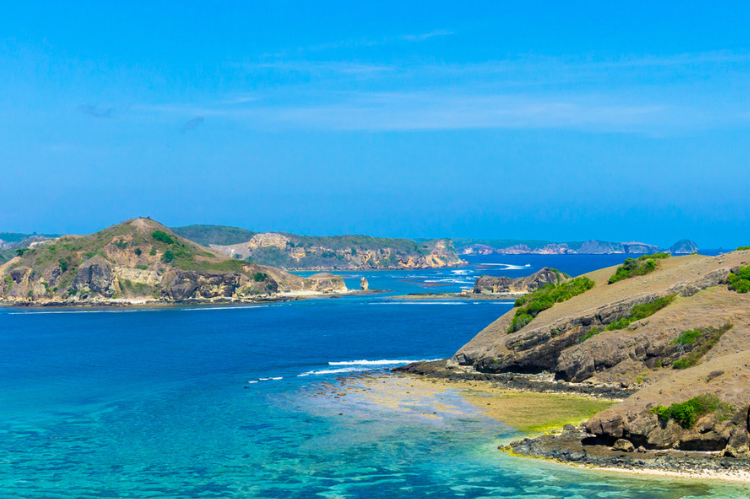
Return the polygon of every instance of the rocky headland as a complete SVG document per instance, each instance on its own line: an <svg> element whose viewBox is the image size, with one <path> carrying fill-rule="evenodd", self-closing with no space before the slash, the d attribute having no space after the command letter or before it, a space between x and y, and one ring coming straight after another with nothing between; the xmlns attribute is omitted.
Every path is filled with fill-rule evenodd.
<svg viewBox="0 0 750 499"><path fill-rule="evenodd" d="M140 217L87 236L61 236L18 251L16 256L0 266L0 303L8 305L117 305L142 304L245 302L291 299L305 296L344 293L348 292L342 278L326 273L303 278L275 268L241 261L182 238L156 221Z"/></svg>
<svg viewBox="0 0 750 499"><path fill-rule="evenodd" d="M231 257L260 264L273 266L288 270L373 270L439 268L461 266L467 263L458 256L450 239L437 239L418 242L410 239L382 238L349 235L321 237L272 232L256 233L231 227L209 226L187 226L173 229L178 233L210 247Z"/></svg>
<svg viewBox="0 0 750 499"><path fill-rule="evenodd" d="M593 282L573 293L567 292L575 280L537 290L459 349L452 358L437 362L412 364L400 370L421 376L478 380L519 390L571 392L624 400L590 417L583 427L568 429L563 439L559 433L513 443L506 449L516 454L610 467L706 470L747 466L750 455L750 293L745 292L750 286L750 251L737 251L716 257L695 255L659 259L642 275L634 275L609 283L617 268L602 269L582 276ZM519 314L525 318L515 329Z"/></svg>

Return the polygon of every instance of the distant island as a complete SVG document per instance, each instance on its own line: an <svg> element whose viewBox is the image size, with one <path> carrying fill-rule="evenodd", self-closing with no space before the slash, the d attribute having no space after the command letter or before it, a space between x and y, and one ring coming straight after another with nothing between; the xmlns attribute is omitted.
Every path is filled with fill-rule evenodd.
<svg viewBox="0 0 750 499"><path fill-rule="evenodd" d="M0 267L0 303L14 305L115 305L185 303L247 302L289 299L305 296L344 293L348 291L341 277L323 273L303 278L273 267L256 264L231 258L220 252L199 245L181 237L166 227L149 218L138 218L116 225L87 236L65 236L32 241L26 248L18 248Z"/></svg>
<svg viewBox="0 0 750 499"><path fill-rule="evenodd" d="M596 240L591 240L579 242L557 242L534 240L527 240L499 239L495 240L485 239L466 239L454 238L452 240L457 252L461 255L519 254L644 254L657 253L662 251L672 254L688 254L699 251L697 244L691 240L683 239L668 248L661 248L657 246L640 242L611 242Z"/></svg>
<svg viewBox="0 0 750 499"><path fill-rule="evenodd" d="M668 472L693 471L741 476L750 466L750 346L750 247L714 257L695 255L672 258L663 253L628 260L621 266L601 269L573 279L547 268L523 280L496 279L478 283L475 292L529 291L515 301L515 307L477 334L449 359L411 364L398 371L436 378L489 382L491 386L543 392L578 393L619 402L593 416L582 426L567 425L550 434L520 440L501 446L502 450L518 455L556 460L574 464Z"/></svg>

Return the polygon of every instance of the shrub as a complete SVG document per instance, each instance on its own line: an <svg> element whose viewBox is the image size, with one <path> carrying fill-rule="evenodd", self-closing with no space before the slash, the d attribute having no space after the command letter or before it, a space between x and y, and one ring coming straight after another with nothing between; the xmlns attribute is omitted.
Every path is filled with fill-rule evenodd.
<svg viewBox="0 0 750 499"><path fill-rule="evenodd" d="M167 263L171 262L175 259L175 255L172 251L168 250L166 251L165 251L161 258L161 262Z"/></svg>
<svg viewBox="0 0 750 499"><path fill-rule="evenodd" d="M607 331L624 329L632 323L650 316L669 305L675 299L676 295L668 295L668 296L657 299L651 302L637 305L632 307L628 316L611 323L604 329Z"/></svg>
<svg viewBox="0 0 750 499"><path fill-rule="evenodd" d="M68 269L68 263L64 258L63 260L62 258L58 260L59 266L61 270L63 273L67 271Z"/></svg>
<svg viewBox="0 0 750 499"><path fill-rule="evenodd" d="M750 246L739 246L736 251L739 251L750 250Z"/></svg>
<svg viewBox="0 0 750 499"><path fill-rule="evenodd" d="M143 251L139 248L135 248L134 253L137 256L141 256L142 252Z"/></svg>
<svg viewBox="0 0 750 499"><path fill-rule="evenodd" d="M121 239L118 241L113 243L114 246L120 249L126 249L128 245L129 244Z"/></svg>
<svg viewBox="0 0 750 499"><path fill-rule="evenodd" d="M669 407L658 405L651 410L652 414L656 414L660 420L666 422L670 419L673 419L684 428L688 429L692 428L697 420L704 415L713 412L717 412L717 418L720 420L727 419L734 412L734 408L730 405L723 402L715 395L711 394L705 394L690 399L684 402L671 404Z"/></svg>
<svg viewBox="0 0 750 499"><path fill-rule="evenodd" d="M16 255L20 257L21 257L30 249L26 248L21 248L23 249L17 249L16 251Z"/></svg>
<svg viewBox="0 0 750 499"><path fill-rule="evenodd" d="M579 337L579 343L581 343L591 338L596 335L600 334L601 331L596 327L594 327L590 329L588 333Z"/></svg>
<svg viewBox="0 0 750 499"><path fill-rule="evenodd" d="M649 255L642 255L637 259L642 261L645 260L654 259L652 260L666 259L671 257L672 256L668 253L662 252L661 253L657 253Z"/></svg>
<svg viewBox="0 0 750 499"><path fill-rule="evenodd" d="M669 343L671 344L686 345L691 345L695 343L699 339L701 335L701 331L698 329L691 330L685 331L676 339Z"/></svg>
<svg viewBox="0 0 750 499"><path fill-rule="evenodd" d="M259 272L258 272L254 274L253 279L256 282L262 282L266 280L268 276L266 274Z"/></svg>
<svg viewBox="0 0 750 499"><path fill-rule="evenodd" d="M149 253L151 256L155 256L157 253L156 248L154 247L152 247Z"/></svg>
<svg viewBox="0 0 750 499"><path fill-rule="evenodd" d="M139 264L138 266L137 264L135 268L139 270L147 270L148 268L148 266L143 264Z"/></svg>
<svg viewBox="0 0 750 499"><path fill-rule="evenodd" d="M738 293L747 293L750 289L750 266L746 266L744 267L740 267L737 272L731 272L728 277L729 283L730 284L729 288L734 291Z"/></svg>
<svg viewBox="0 0 750 499"><path fill-rule="evenodd" d="M723 334L732 328L734 324L728 323L718 328L710 327L697 329L684 332L675 340L670 344L689 345L699 343L694 349L673 363L672 367L676 369L685 369L696 365L702 357L716 345Z"/></svg>
<svg viewBox="0 0 750 499"><path fill-rule="evenodd" d="M175 244L173 239L170 235L165 232L156 230L158 231L153 231L151 235L154 240L162 242L169 245Z"/></svg>
<svg viewBox="0 0 750 499"><path fill-rule="evenodd" d="M508 333L512 333L519 330L529 323L542 311L550 308L556 303L562 302L585 292L593 287L595 283L590 279L586 277L580 277L558 285L550 284L546 285L516 300L514 306L518 307L514 317L508 329Z"/></svg>
<svg viewBox="0 0 750 499"><path fill-rule="evenodd" d="M629 278L637 276L645 275L652 272L658 268L657 260L668 258L672 255L665 253L658 253L651 255L642 255L636 259L632 258L627 258L623 264L617 268L615 273L610 278L608 282L610 284Z"/></svg>

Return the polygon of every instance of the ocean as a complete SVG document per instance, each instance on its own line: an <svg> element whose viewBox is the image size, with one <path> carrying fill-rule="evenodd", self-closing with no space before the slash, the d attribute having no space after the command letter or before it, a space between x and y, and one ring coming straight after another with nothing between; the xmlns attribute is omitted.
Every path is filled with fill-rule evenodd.
<svg viewBox="0 0 750 499"><path fill-rule="evenodd" d="M364 275L372 288L389 289L391 293L238 307L184 307L141 309L0 309L0 498L423 498L488 498L492 497L601 498L747 497L744 486L683 479L656 479L572 468L547 462L516 458L497 452L498 442L521 434L468 408L450 418L432 419L366 404L342 403L333 395L347 376L380 372L407 361L449 357L476 333L512 307L512 302L464 301L406 302L388 300L390 295L417 292L452 292L470 287L479 274L523 276L549 265L574 275L623 261L623 256L520 256L471 257L468 267L456 269L343 273L350 287L356 288Z"/></svg>

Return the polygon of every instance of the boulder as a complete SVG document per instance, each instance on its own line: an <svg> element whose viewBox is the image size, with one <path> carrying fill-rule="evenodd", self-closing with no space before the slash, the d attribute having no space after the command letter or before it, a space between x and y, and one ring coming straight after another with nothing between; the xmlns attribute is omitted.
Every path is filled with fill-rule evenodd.
<svg viewBox="0 0 750 499"><path fill-rule="evenodd" d="M360 286L361 290L365 291L368 290L369 286L368 279L367 281L366 277L362 277L360 281Z"/></svg>
<svg viewBox="0 0 750 499"><path fill-rule="evenodd" d="M617 451L626 452L635 452L635 447L629 440L625 439L618 439L613 446L613 450Z"/></svg>

